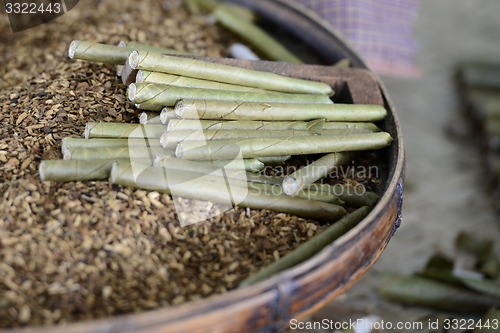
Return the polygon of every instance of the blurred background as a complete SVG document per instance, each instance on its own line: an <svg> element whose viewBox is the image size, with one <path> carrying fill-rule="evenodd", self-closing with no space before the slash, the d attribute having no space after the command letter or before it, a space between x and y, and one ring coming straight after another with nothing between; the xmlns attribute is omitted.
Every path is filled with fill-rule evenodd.
<svg viewBox="0 0 500 333"><path fill-rule="evenodd" d="M433 314L432 310L423 308L401 307L384 302L374 291L380 284L380 276L387 272L396 272L407 275L413 272L422 270L430 256L437 251L453 255L456 235L465 229L475 235L496 241L500 239L500 219L493 207L495 199L489 189L494 181L486 171L484 163L486 153L481 141L479 131L473 129L465 113L462 91L457 88L456 72L461 64L472 62L500 63L500 21L497 14L500 10L500 2L493 0L477 2L462 0L421 0L416 2L415 21L406 21L412 30L392 31L402 38L413 38L415 57L413 63L409 62L409 52L400 58L402 71L387 71L387 67L377 68L378 62L370 62L372 57L364 47L357 47L372 68L379 73L397 110L402 125L407 161L404 209L402 225L377 263L361 281L342 297L320 313L319 317L341 317L344 311L379 315L384 318L414 320ZM405 40L409 46L413 42ZM400 4L405 1L393 1ZM391 60L398 62L397 57Z"/></svg>

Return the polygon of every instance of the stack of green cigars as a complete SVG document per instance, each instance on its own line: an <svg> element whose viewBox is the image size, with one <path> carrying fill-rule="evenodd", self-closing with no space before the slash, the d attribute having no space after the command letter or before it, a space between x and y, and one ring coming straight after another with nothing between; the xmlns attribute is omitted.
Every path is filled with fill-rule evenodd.
<svg viewBox="0 0 500 333"><path fill-rule="evenodd" d="M378 199L377 194L367 191L351 191L343 184L331 185L320 182L334 169L350 162L355 152L381 149L391 145L391 134L381 131L374 123L384 119L388 113L384 107L376 105L334 104L331 97L334 93L331 87L324 83L215 63L176 55L170 50L134 43L126 43L116 46L83 41L73 41L68 49L71 58L117 65L121 64L136 71L135 82L130 83L127 91L128 99L140 109L148 111L142 115L148 120L140 124L122 123L87 123L83 138L64 138L62 144L63 159L42 161L39 168L41 180L64 181L86 181L109 180L116 184L169 193L172 186L185 198L217 202L227 197L229 179L232 193L241 193L236 202L238 206L276 211L318 220L335 221L347 214L348 209L374 205ZM266 169L286 164L290 159L314 154L317 159L285 175L270 175ZM184 180L189 186L181 187Z"/></svg>

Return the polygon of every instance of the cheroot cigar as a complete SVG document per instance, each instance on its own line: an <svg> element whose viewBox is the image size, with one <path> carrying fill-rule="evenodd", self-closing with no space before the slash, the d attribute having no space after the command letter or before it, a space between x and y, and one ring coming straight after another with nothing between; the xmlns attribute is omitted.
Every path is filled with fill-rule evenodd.
<svg viewBox="0 0 500 333"><path fill-rule="evenodd" d="M137 70L135 83L150 83L175 86L180 87L197 88L221 90L255 92L261 92L266 91L262 89L243 86L212 81L199 79L176 75L157 72L153 72L142 70Z"/></svg>
<svg viewBox="0 0 500 333"><path fill-rule="evenodd" d="M370 207L362 207L340 219L325 230L313 238L309 240L273 263L265 267L253 275L241 282L240 287L244 287L252 285L269 278L274 275L299 264L310 258L353 228L365 218L369 213L371 209Z"/></svg>
<svg viewBox="0 0 500 333"><path fill-rule="evenodd" d="M182 100L177 103L175 107L176 114L179 118L186 119L208 119L231 120L248 120L281 121L293 120L298 121L307 121L317 119L324 119L327 121L351 121L370 122L384 119L387 115L387 111L383 106L375 105L349 104L329 104L321 105L297 103L290 103L286 102L282 103L242 102L231 100Z"/></svg>
<svg viewBox="0 0 500 333"><path fill-rule="evenodd" d="M221 159L227 159L240 153L245 158L250 158L262 156L295 155L338 152L381 149L388 146L392 141L390 134L384 132L376 133L328 136L290 137L285 139L279 138L269 138L226 140L209 141L204 145L200 146L199 142L183 142L178 144L176 150L176 157L194 160Z"/></svg>
<svg viewBox="0 0 500 333"><path fill-rule="evenodd" d="M164 125L164 123L163 123L159 113L151 112L141 112L140 116L139 117L139 123L142 124L159 124Z"/></svg>
<svg viewBox="0 0 500 333"><path fill-rule="evenodd" d="M193 59L164 55L159 53L139 51L135 51L130 54L128 61L131 67L135 69L139 69L178 75L233 84L246 86L288 93L307 94L321 94L329 96L333 94L333 90L329 85L319 82L293 78L266 72L258 71L237 67L214 63Z"/></svg>
<svg viewBox="0 0 500 333"><path fill-rule="evenodd" d="M130 101L137 104L150 103L155 105L170 106L174 106L180 99L195 99L210 100L208 99L268 102L282 102L286 101L290 103L332 104L332 102L326 95L312 94L293 94L269 91L263 92L252 92L208 89L196 88L180 87L148 83L133 83L128 86L127 94Z"/></svg>
<svg viewBox="0 0 500 333"><path fill-rule="evenodd" d="M375 124L371 123L334 122L314 121L279 121L274 122L270 121L231 121L209 120L173 119L172 119L168 122L167 131L184 130L271 130L312 130L316 132L323 130L346 129L352 129L354 134L358 129L363 130L367 129L373 132L380 132L381 130Z"/></svg>

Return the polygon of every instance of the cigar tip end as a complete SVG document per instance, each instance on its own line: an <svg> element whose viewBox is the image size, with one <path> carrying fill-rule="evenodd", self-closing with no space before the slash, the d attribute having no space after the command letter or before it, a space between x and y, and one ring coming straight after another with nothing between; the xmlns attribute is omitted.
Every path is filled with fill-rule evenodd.
<svg viewBox="0 0 500 333"><path fill-rule="evenodd" d="M136 96L137 91L137 87L136 84L132 83L128 86L127 95L129 100L133 102Z"/></svg>
<svg viewBox="0 0 500 333"><path fill-rule="evenodd" d="M87 123L85 127L84 134L84 138L87 139L89 138L91 129L90 124Z"/></svg>
<svg viewBox="0 0 500 333"><path fill-rule="evenodd" d="M129 64L132 69L136 69L139 63L140 56L138 51L135 50L131 52L128 59Z"/></svg>
<svg viewBox="0 0 500 333"><path fill-rule="evenodd" d="M142 124L147 124L148 122L148 116L146 112L142 112L139 117L139 123Z"/></svg>
<svg viewBox="0 0 500 333"><path fill-rule="evenodd" d="M178 158L182 158L183 156L183 148L181 143L180 143L178 144L177 145L175 151L175 157Z"/></svg>
<svg viewBox="0 0 500 333"><path fill-rule="evenodd" d="M136 76L136 83L140 83L144 81L144 75L142 71L143 70L138 70Z"/></svg>
<svg viewBox="0 0 500 333"><path fill-rule="evenodd" d="M166 132L164 133L160 136L160 144L162 147L167 148L168 144L168 133Z"/></svg>
<svg viewBox="0 0 500 333"><path fill-rule="evenodd" d="M283 191L288 195L293 195L298 192L299 188L299 186L298 182L295 178L289 177L287 177L283 180L282 185Z"/></svg>
<svg viewBox="0 0 500 333"><path fill-rule="evenodd" d="M70 44L69 48L68 49L68 55L70 59L73 59L75 55L77 46L77 44L76 40L73 40Z"/></svg>
<svg viewBox="0 0 500 333"><path fill-rule="evenodd" d="M38 172L39 170L39 176L41 181L43 182L45 179L46 167L47 169L45 161L41 161L39 167Z"/></svg>
<svg viewBox="0 0 500 333"><path fill-rule="evenodd" d="M127 45L127 44L124 40L120 40L118 44L116 45L119 47L126 47Z"/></svg>

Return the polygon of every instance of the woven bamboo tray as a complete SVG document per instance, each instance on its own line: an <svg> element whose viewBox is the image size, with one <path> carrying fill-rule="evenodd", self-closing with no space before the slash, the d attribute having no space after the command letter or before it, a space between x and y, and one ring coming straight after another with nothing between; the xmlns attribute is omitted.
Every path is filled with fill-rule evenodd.
<svg viewBox="0 0 500 333"><path fill-rule="evenodd" d="M84 332L191 332L274 332L288 325L291 318L299 319L319 309L352 286L375 262L400 224L403 195L404 163L404 154L400 126L394 109L381 82L367 67L363 61L325 24L313 14L295 7L285 0L234 0L250 7L268 21L271 31L279 30L284 40L295 40L295 51L312 57L319 63L333 63L347 56L354 68L344 69L311 65L301 66L267 62L250 62L230 60L213 60L233 63L242 66L271 71L297 77L321 80L335 87L337 101L359 103L384 104L390 115L378 125L394 137L393 145L381 152L383 161L387 167L382 179L385 185L380 188L381 199L371 212L359 225L309 260L297 266L249 288L240 289L176 307L160 309L139 314L124 315L106 320L82 322L64 326L10 330L9 332L39 332L43 333Z"/></svg>

